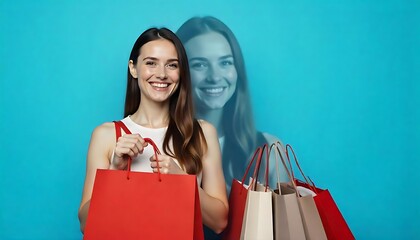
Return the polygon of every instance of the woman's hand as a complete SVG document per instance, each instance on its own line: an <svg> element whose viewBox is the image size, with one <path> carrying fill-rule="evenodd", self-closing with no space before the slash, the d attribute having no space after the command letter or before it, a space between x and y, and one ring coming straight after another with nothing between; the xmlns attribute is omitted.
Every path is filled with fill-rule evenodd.
<svg viewBox="0 0 420 240"><path fill-rule="evenodd" d="M154 154L150 159L151 164L150 164L153 170L153 172L157 173L158 171L158 165L159 163L159 169L162 174L186 174L186 172L181 169L172 157L166 155L162 155L158 154L156 160L156 155ZM158 159L158 164L157 165L157 161Z"/></svg>
<svg viewBox="0 0 420 240"><path fill-rule="evenodd" d="M139 134L126 134L118 138L114 152L113 158L111 162L110 169L115 169L122 170L126 168L128 161L128 157L135 158L138 154L142 154L144 149L148 144Z"/></svg>

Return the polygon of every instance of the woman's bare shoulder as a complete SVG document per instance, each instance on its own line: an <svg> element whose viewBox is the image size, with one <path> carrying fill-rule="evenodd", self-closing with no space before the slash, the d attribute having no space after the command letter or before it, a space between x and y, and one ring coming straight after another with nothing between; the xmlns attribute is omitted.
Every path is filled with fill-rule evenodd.
<svg viewBox="0 0 420 240"><path fill-rule="evenodd" d="M276 136L269 133L264 132L262 133L267 142L271 143L278 142L282 143L280 139Z"/></svg>
<svg viewBox="0 0 420 240"><path fill-rule="evenodd" d="M110 147L114 145L116 141L116 134L115 127L113 122L105 122L94 129L91 136L91 143L94 143L105 146Z"/></svg>
<svg viewBox="0 0 420 240"><path fill-rule="evenodd" d="M94 155L97 154L101 155L104 154L109 159L112 154L112 152L115 145L116 139L116 133L114 123L110 122L106 122L98 126L94 129L92 133L90 142L89 153ZM94 157L97 158L97 156Z"/></svg>
<svg viewBox="0 0 420 240"><path fill-rule="evenodd" d="M210 123L202 119L198 119L197 121L198 121L203 131L203 132L207 139L207 136L214 137L218 138L217 137L217 131L215 127Z"/></svg>
<svg viewBox="0 0 420 240"><path fill-rule="evenodd" d="M115 135L115 127L113 122L106 122L96 127L93 131L92 135L103 137L106 137L112 134Z"/></svg>

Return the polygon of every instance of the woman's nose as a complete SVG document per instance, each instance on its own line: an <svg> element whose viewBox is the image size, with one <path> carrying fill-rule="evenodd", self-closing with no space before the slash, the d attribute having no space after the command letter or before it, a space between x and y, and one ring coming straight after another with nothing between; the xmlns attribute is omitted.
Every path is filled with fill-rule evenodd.
<svg viewBox="0 0 420 240"><path fill-rule="evenodd" d="M167 78L166 70L165 66L159 66L156 73L156 77L163 80Z"/></svg>
<svg viewBox="0 0 420 240"><path fill-rule="evenodd" d="M207 81L212 82L217 82L221 80L222 80L223 75L222 74L220 70L221 69L215 68L211 68L208 73L207 77Z"/></svg>

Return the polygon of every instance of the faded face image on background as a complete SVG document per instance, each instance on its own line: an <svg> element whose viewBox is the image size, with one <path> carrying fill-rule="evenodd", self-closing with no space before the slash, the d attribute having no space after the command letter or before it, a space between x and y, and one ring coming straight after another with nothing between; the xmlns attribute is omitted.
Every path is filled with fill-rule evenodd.
<svg viewBox="0 0 420 240"><path fill-rule="evenodd" d="M220 20L211 16L204 17L193 17L189 19L180 27L176 33L184 45L188 59L194 99L196 117L208 121L216 128L222 153L222 162L228 191L230 191L230 184L233 178L241 178L247 163L257 147L265 143L279 140L274 136L259 131L255 128L246 74L245 65L240 45L234 34L228 26Z"/></svg>
<svg viewBox="0 0 420 240"><path fill-rule="evenodd" d="M193 91L194 100L197 107L202 110L210 110L223 108L235 92L238 75L235 66L231 48L228 42L224 36L215 32L210 32L205 34L196 36L185 43L184 45L188 54Z"/></svg>
<svg viewBox="0 0 420 240"><path fill-rule="evenodd" d="M255 128L244 60L239 43L231 29L219 19L207 15L207 17L194 17L189 19L180 27L176 33L184 45L188 59L193 92L196 118L208 121L216 128L222 153L222 162L227 191L230 192L233 180L242 178L248 163L256 148L266 143L272 143L278 141L277 137L267 133L259 131ZM206 239L212 240L221 238L206 230ZM275 187L276 177L272 167L270 176L275 176L270 181Z"/></svg>

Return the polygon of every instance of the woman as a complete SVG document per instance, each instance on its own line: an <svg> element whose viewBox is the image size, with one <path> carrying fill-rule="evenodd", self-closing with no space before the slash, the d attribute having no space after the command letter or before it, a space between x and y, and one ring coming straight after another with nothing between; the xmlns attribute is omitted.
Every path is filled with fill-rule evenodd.
<svg viewBox="0 0 420 240"><path fill-rule="evenodd" d="M233 179L241 179L245 171L245 167L251 155L257 147L265 143L271 143L279 140L270 134L258 132L254 125L243 57L238 42L230 29L219 20L213 17L194 17L185 22L176 33L183 43L189 60L194 99L197 117L207 120L216 127L223 155L222 160L224 172L228 190ZM276 178L275 171L271 175L271 186L275 186Z"/></svg>
<svg viewBox="0 0 420 240"><path fill-rule="evenodd" d="M115 131L114 124L110 122L98 126L93 132L88 152L86 177L79 212L79 218L82 232L84 231L95 175L96 169L127 169L127 155L133 159L132 171L157 172L158 158L161 173L172 174L196 174L201 184L199 191L203 223L214 231L220 233L226 227L228 208L225 185L222 169L220 152L216 130L213 126L205 121L194 119L189 69L185 51L180 41L173 32L165 28L151 28L142 33L135 43L131 52L128 65L127 84L124 119L122 121L133 134L125 134L115 142ZM156 143L163 154L156 159L151 149L141 136L151 137Z"/></svg>

